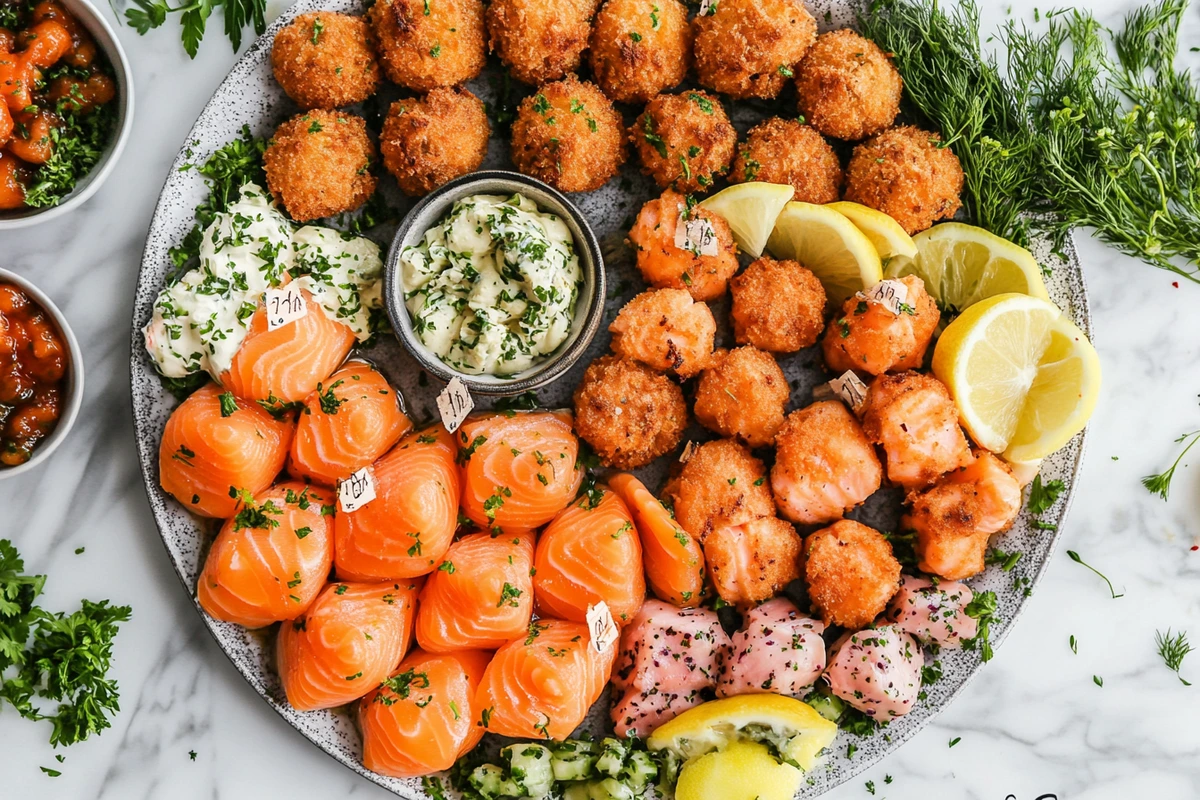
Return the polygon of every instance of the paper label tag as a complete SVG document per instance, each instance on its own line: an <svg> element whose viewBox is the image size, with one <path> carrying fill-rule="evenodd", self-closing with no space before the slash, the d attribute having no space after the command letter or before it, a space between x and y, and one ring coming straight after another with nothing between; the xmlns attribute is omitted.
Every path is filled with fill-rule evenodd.
<svg viewBox="0 0 1200 800"><path fill-rule="evenodd" d="M302 318L308 314L308 307L301 290L297 284L293 282L281 288L268 288L265 292L264 301L267 317L267 325L269 332L278 329L289 323Z"/></svg>
<svg viewBox="0 0 1200 800"><path fill-rule="evenodd" d="M831 394L836 396L855 412L859 412L866 399L867 385L852 371L846 371L843 375L825 384Z"/></svg>
<svg viewBox="0 0 1200 800"><path fill-rule="evenodd" d="M714 14L718 4L718 0L701 0L698 10L698 16L708 16Z"/></svg>
<svg viewBox="0 0 1200 800"><path fill-rule="evenodd" d="M686 443L677 461L681 464L686 464L692 457L697 447L694 441L690 440Z"/></svg>
<svg viewBox="0 0 1200 800"><path fill-rule="evenodd" d="M591 642L597 652L604 653L619 639L619 630L611 613L606 603L602 601L595 605L589 605L586 616Z"/></svg>
<svg viewBox="0 0 1200 800"><path fill-rule="evenodd" d="M443 425L449 433L454 433L474 408L474 402L467 388L460 378L453 377L437 398L437 405Z"/></svg>
<svg viewBox="0 0 1200 800"><path fill-rule="evenodd" d="M684 219L684 213L682 209L676 225L674 243L675 247L686 250L696 255L707 256L715 256L718 252L718 246L715 231L710 221L706 219L693 217L688 219Z"/></svg>
<svg viewBox="0 0 1200 800"><path fill-rule="evenodd" d="M902 313L913 313L913 309L908 303L908 290L906 285L900 280L889 279L881 281L866 291L857 293L858 297L882 305L893 314L898 316Z"/></svg>
<svg viewBox="0 0 1200 800"><path fill-rule="evenodd" d="M364 467L339 482L338 493L340 511L344 513L351 513L361 508L376 498L374 479L370 467Z"/></svg>

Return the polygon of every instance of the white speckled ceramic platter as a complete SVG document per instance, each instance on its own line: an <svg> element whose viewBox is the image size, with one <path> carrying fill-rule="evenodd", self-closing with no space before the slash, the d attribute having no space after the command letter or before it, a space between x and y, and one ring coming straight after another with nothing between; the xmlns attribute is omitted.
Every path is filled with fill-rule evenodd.
<svg viewBox="0 0 1200 800"><path fill-rule="evenodd" d="M206 196L203 182L194 170L180 171L182 165L206 156L239 134L243 124L262 137L297 110L272 79L269 55L274 33L297 15L314 10L363 11L359 0L301 0L280 17L235 65L197 121L168 175L148 234L133 312L131 386L139 455L149 500L167 552L186 591L194 598L196 579L217 526L192 516L159 488L157 454L164 423L177 403L162 385L144 349L140 330L150 317L153 302L171 265L167 250L178 243L193 224L193 209ZM418 781L386 778L362 767L360 737L346 711L299 712L287 705L272 666L274 631L254 632L209 618L196 606L205 624L241 674L277 713L327 754L374 782L406 798L425 798ZM814 797L847 780L905 742L952 700L981 667L979 652L959 650L942 654L943 676L909 715L891 723L883 734L860 739L844 732L810 777L800 797ZM606 306L606 322L643 286L623 239L638 208L659 192L633 165L626 165L620 176L596 192L572 197L591 223L604 251L610 291ZM1057 533L1035 529L1025 512L1010 531L993 543L1004 550L1019 550L1025 554L1009 573L993 567L968 582L977 590L994 590L998 600L998 621L992 625L992 642L998 646L1019 616L1055 548ZM402 392L413 419L432 418L438 383L424 375L394 339L388 338L367 354ZM1091 336L1086 290L1073 246L1056 255L1047 242L1034 242L1034 254L1051 272L1046 281L1051 297ZM1041 521L1060 525L1067 511L1083 453L1085 433L1079 435L1042 465L1044 480L1061 479L1068 489ZM794 390L789 410L808 404L814 384L827 380L818 346L779 360ZM571 394L589 362L607 350L609 337L603 328L586 356L570 372L539 394L542 406L569 406ZM895 529L901 496L896 490L882 490L852 515L883 530ZM823 30L853 24L853 2L821 0L808 4ZM773 113L794 114L794 105L743 102L729 109L736 126L742 131ZM506 139L494 134L484 168L511 168ZM494 101L496 70L493 65L468 87L486 101ZM638 473L653 490L660 486L670 459L665 458ZM602 731L607 719L607 692L586 723L594 731ZM403 213L414 201L402 199L389 176L380 181ZM384 226L369 233L386 248L394 230ZM719 321L728 318L728 300L713 306ZM712 436L694 426L688 435L701 441ZM719 332L719 346L731 342L727 327ZM846 757L849 740L858 748L852 758ZM628 119L635 109L624 108Z"/></svg>

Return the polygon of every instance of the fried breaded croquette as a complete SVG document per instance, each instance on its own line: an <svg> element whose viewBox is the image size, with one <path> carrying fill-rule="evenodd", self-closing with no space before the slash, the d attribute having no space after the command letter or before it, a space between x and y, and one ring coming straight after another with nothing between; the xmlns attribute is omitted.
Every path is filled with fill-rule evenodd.
<svg viewBox="0 0 1200 800"><path fill-rule="evenodd" d="M704 544L708 535L720 527L744 524L753 520L774 515L774 507L763 463L752 455L747 447L731 439L719 439L702 444L695 448L677 477L664 492L672 499L677 523Z"/></svg>
<svg viewBox="0 0 1200 800"><path fill-rule="evenodd" d="M375 189L376 180L369 170L377 153L362 118L345 112L314 109L295 116L281 124L268 142L264 155L264 167L269 191L283 206L292 219L303 222L354 210L363 205Z"/></svg>
<svg viewBox="0 0 1200 800"><path fill-rule="evenodd" d="M804 545L804 569L810 600L821 613L824 622L858 630L871 624L899 589L901 565L895 557L887 539L877 530L852 520L842 520L807 536Z"/></svg>
<svg viewBox="0 0 1200 800"><path fill-rule="evenodd" d="M923 281L913 274L899 279L907 289L907 307L895 315L883 304L853 296L845 301L841 314L833 317L827 326L822 344L826 363L831 371L838 374L850 369L875 375L891 372L920 368L941 314L935 302L925 289Z"/></svg>
<svg viewBox="0 0 1200 800"><path fill-rule="evenodd" d="M739 145L730 176L731 182L761 181L792 186L795 192L792 200L815 204L824 204L839 200L844 179L841 164L834 150L816 130L795 120L786 120L775 117L764 121L750 130L745 143Z"/></svg>
<svg viewBox="0 0 1200 800"><path fill-rule="evenodd" d="M961 206L960 194L963 187L964 177L960 162L948 145L942 145L940 136L912 126L904 126L890 129L855 147L847 169L845 200L861 203L891 216L911 235L929 228L938 220L951 219Z"/></svg>
<svg viewBox="0 0 1200 800"><path fill-rule="evenodd" d="M739 344L748 344L768 352L791 353L815 344L823 329L823 319L826 296L823 286L815 275L797 262L788 260L778 261L764 255L747 266L745 270L730 281L732 300L731 316L736 340Z"/></svg>
<svg viewBox="0 0 1200 800"><path fill-rule="evenodd" d="M1021 487L1004 461L985 451L979 450L974 453L975 460L967 466L949 473L929 489L909 496L912 511L902 522L916 532L916 551L920 570L953 580L960 580L983 571L989 536L1009 529L1021 509Z"/></svg>
<svg viewBox="0 0 1200 800"><path fill-rule="evenodd" d="M606 0L594 19L590 39L589 60L595 81L613 101L627 103L646 102L662 91L676 87L686 76L692 53L692 35L686 6L678 0Z"/></svg>
<svg viewBox="0 0 1200 800"><path fill-rule="evenodd" d="M573 74L562 80L541 86L538 92L522 100L512 127L511 153L513 161L519 170L566 192L582 192L596 190L615 175L627 157L621 118L605 95L592 83L579 81Z"/></svg>
<svg viewBox="0 0 1200 800"><path fill-rule="evenodd" d="M968 443L958 421L958 412L946 386L933 376L910 371L894 375L880 375L871 382L861 413L863 429L868 439L884 448L886 472L889 480L909 490L927 486L947 472L969 464L972 460Z"/></svg>
<svg viewBox="0 0 1200 800"><path fill-rule="evenodd" d="M560 79L579 68L591 32L591 19L600 0L492 0L487 11L487 26L491 51L495 52L515 79L535 86Z"/></svg>
<svg viewBox="0 0 1200 800"><path fill-rule="evenodd" d="M688 378L708 366L713 352L716 324L711 311L705 303L695 301L686 290L665 288L646 291L634 297L622 308L609 328L612 335L611 348L619 356L636 360L660 371L670 371L682 378Z"/></svg>
<svg viewBox="0 0 1200 800"><path fill-rule="evenodd" d="M827 522L839 519L848 511L863 502L881 486L882 467L872 445L864 434L858 421L840 401L831 400L818 402L789 414L776 436L776 460L771 472L771 484L780 514L791 521L806 524Z"/></svg>
<svg viewBox="0 0 1200 800"><path fill-rule="evenodd" d="M755 97L769 99L777 96L816 38L816 22L806 9L803 0L722 0L712 3L708 14L697 16L692 22L695 32L694 53L697 76L701 85L736 99Z"/></svg>
<svg viewBox="0 0 1200 800"><path fill-rule="evenodd" d="M332 109L362 102L375 93L380 81L380 69L369 36L369 26L364 18L333 12L313 12L300 15L276 34L272 47L271 58L274 76L287 95L303 108Z"/></svg>
<svg viewBox="0 0 1200 800"><path fill-rule="evenodd" d="M825 135L842 140L857 141L880 132L891 126L898 114L903 86L901 76L887 55L873 42L846 28L821 34L796 69L799 108L807 123Z"/></svg>
<svg viewBox="0 0 1200 800"><path fill-rule="evenodd" d="M476 170L486 157L490 128L483 103L465 88L436 88L421 98L405 99L393 103L384 122L380 138L380 148L385 166L396 179L402 191L409 196L420 196L455 178Z"/></svg>
<svg viewBox="0 0 1200 800"><path fill-rule="evenodd" d="M630 129L630 138L639 157L643 172L652 177L660 188L669 188L682 193L704 191L711 187L716 176L725 174L734 156L738 136L718 98L701 91L689 91L678 95L660 94L650 101Z"/></svg>
<svg viewBox="0 0 1200 800"><path fill-rule="evenodd" d="M645 281L656 288L678 288L687 290L695 300L704 301L716 299L725 293L729 280L738 270L737 248L728 224L723 218L699 206L689 207L685 197L669 189L663 195L644 204L627 238L637 249L637 265ZM688 220L706 220L711 225L717 251L715 255L705 255L697 250L676 246L676 229L684 213Z"/></svg>
<svg viewBox="0 0 1200 800"><path fill-rule="evenodd" d="M454 86L474 78L481 72L486 60L484 33L483 6L481 0L377 0L368 13L377 44L378 54L388 78L401 86L421 92L426 92L438 87Z"/></svg>
<svg viewBox="0 0 1200 800"><path fill-rule="evenodd" d="M687 424L687 407L680 387L665 376L631 359L604 356L591 362L574 394L576 433L592 447L605 465L620 469L630 469L642 466L674 449L679 443Z"/></svg>
<svg viewBox="0 0 1200 800"><path fill-rule="evenodd" d="M789 386L782 370L770 354L748 345L728 351L719 351L712 356L712 364L701 374L695 393L694 414L701 425L724 436L736 438L752 447L761 447L771 443L784 420L784 410L790 395Z"/></svg>
<svg viewBox="0 0 1200 800"><path fill-rule="evenodd" d="M718 594L724 601L743 609L772 598L790 582L801 576L800 557L803 541L791 524L771 515L737 525L720 527L709 534L703 546L706 565Z"/></svg>

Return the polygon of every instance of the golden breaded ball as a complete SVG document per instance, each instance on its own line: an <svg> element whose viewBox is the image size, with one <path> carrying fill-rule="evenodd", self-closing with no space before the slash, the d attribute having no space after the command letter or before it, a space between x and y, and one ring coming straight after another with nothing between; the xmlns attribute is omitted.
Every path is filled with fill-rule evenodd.
<svg viewBox="0 0 1200 800"><path fill-rule="evenodd" d="M269 191L295 221L303 222L355 210L364 204L376 187L376 178L369 172L376 153L363 119L348 113L314 109L289 119L279 126L268 143L264 156L264 166Z"/></svg>
<svg viewBox="0 0 1200 800"><path fill-rule="evenodd" d="M486 60L482 0L377 0L368 13L377 44L378 53L388 79L402 86L423 93L438 87L452 86L466 82L480 74Z"/></svg>
<svg viewBox="0 0 1200 800"><path fill-rule="evenodd" d="M637 265L645 281L654 287L685 289L698 301L714 300L725 293L729 280L738 270L737 249L730 227L724 219L700 206L687 209L687 199L668 188L661 197L645 202L627 238L637 250ZM717 253L708 255L688 248L685 240L683 248L675 245L675 235L681 216L685 211L691 220L707 220L712 227Z"/></svg>
<svg viewBox="0 0 1200 800"><path fill-rule="evenodd" d="M708 535L703 547L706 564L720 599L743 610L773 597L791 581L801 576L800 557L803 541L792 525L775 517L763 517L741 525L718 528Z"/></svg>
<svg viewBox="0 0 1200 800"><path fill-rule="evenodd" d="M435 88L424 97L398 101L392 104L381 131L380 148L385 166L396 179L402 191L409 196L420 196L453 179L476 170L486 157L490 128L483 103L468 90L461 88Z"/></svg>
<svg viewBox="0 0 1200 800"><path fill-rule="evenodd" d="M718 98L702 91L690 91L677 95L662 94L652 99L630 129L630 137L639 156L643 172L651 176L660 188L669 188L684 194L706 190L712 186L715 176L725 174L734 156L738 136Z"/></svg>
<svg viewBox="0 0 1200 800"><path fill-rule="evenodd" d="M593 15L600 0L492 0L487 10L487 25L491 50L496 52L513 77L527 84L536 85L560 79L577 70L582 62L583 51L587 48Z"/></svg>
<svg viewBox="0 0 1200 800"><path fill-rule="evenodd" d="M711 4L710 14L697 16L692 23L695 32L694 53L697 78L702 85L735 99L776 97L816 38L816 22L806 9L803 0L720 0Z"/></svg>
<svg viewBox="0 0 1200 800"><path fill-rule="evenodd" d="M661 92L677 86L686 76L692 53L692 33L688 23L686 6L678 0L607 0L595 17L590 40L589 59L595 81L612 100L625 103L646 102Z"/></svg>
<svg viewBox="0 0 1200 800"><path fill-rule="evenodd" d="M676 519L682 528L704 544L708 535L721 527L744 524L759 518L774 515L775 510L763 462L753 456L747 447L732 439L719 439L696 446L676 479L670 482L667 492L673 503Z"/></svg>
<svg viewBox="0 0 1200 800"><path fill-rule="evenodd" d="M646 291L634 297L621 310L609 328L612 335L611 348L617 355L639 361L659 371L670 371L682 378L691 377L708 365L713 352L716 324L712 312L705 303L694 300L688 292L682 289L663 288Z"/></svg>
<svg viewBox="0 0 1200 800"><path fill-rule="evenodd" d="M848 370L878 375L891 371L918 369L924 364L924 358L940 319L940 312L935 302L925 289L923 280L914 274L898 279L906 286L909 310L897 315L881 304L851 296L844 302L841 314L835 314L829 321L822 343L826 364L834 374L841 374Z"/></svg>
<svg viewBox="0 0 1200 800"><path fill-rule="evenodd" d="M752 447L760 447L770 444L784 421L784 410L790 395L789 386L782 370L769 353L748 346L714 353L711 366L703 371L696 390L694 412L698 422L723 436L736 438Z"/></svg>
<svg viewBox="0 0 1200 800"><path fill-rule="evenodd" d="M749 131L746 142L739 146L730 176L731 183L758 181L792 186L795 193L792 200L815 204L823 204L837 201L840 197L844 176L840 161L832 148L816 130L795 120L773 118L764 121Z"/></svg>
<svg viewBox="0 0 1200 800"><path fill-rule="evenodd" d="M859 629L871 624L898 590L901 568L887 539L877 530L851 520L841 520L808 536L804 544L805 575L810 599L827 625L833 624L852 629Z"/></svg>
<svg viewBox="0 0 1200 800"><path fill-rule="evenodd" d="M888 214L911 235L927 229L939 220L952 218L961 206L960 194L963 187L964 177L960 162L948 145L942 145L940 136L912 126L904 126L890 129L855 147L847 169L846 200L860 203Z"/></svg>
<svg viewBox="0 0 1200 800"><path fill-rule="evenodd" d="M797 70L796 80L800 110L808 124L825 135L844 140L857 141L877 133L891 126L898 114L903 86L901 76L886 54L873 42L848 29L843 29L822 34L808 51Z"/></svg>
<svg viewBox="0 0 1200 800"><path fill-rule="evenodd" d="M361 102L376 92L380 79L380 70L369 36L369 27L363 18L334 12L314 12L300 15L277 33L272 46L271 59L275 78L288 96L304 109L317 108L332 109Z"/></svg>
<svg viewBox="0 0 1200 800"><path fill-rule="evenodd" d="M521 102L512 128L511 151L513 162L521 172L539 179L565 192L583 192L598 189L616 174L627 157L621 118L605 95L592 83L579 81L573 74L564 79L545 85Z"/></svg>
<svg viewBox="0 0 1200 800"><path fill-rule="evenodd" d="M588 367L579 386L574 393L575 429L578 435L594 449L604 465L620 469L631 469L642 466L674 449L680 442L687 423L687 408L681 388L664 375L630 359L605 356L594 360Z"/></svg>
<svg viewBox="0 0 1200 800"><path fill-rule="evenodd" d="M736 342L770 352L791 353L815 344L822 330L826 294L818 278L810 271L797 262L788 260L778 261L763 255L730 281L732 300L731 314Z"/></svg>

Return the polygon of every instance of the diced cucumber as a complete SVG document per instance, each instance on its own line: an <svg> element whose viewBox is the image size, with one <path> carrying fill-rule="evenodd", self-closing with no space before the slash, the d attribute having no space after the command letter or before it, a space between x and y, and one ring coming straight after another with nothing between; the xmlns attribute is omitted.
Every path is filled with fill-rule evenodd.
<svg viewBox="0 0 1200 800"><path fill-rule="evenodd" d="M629 747L626 743L614 738L606 737L600 743L600 752L595 765L597 772L604 776L615 778L619 776L622 766L629 753Z"/></svg>
<svg viewBox="0 0 1200 800"><path fill-rule="evenodd" d="M551 753L545 746L530 743L510 745L501 750L501 757L508 760L510 766L511 782L515 784L519 790L513 797L523 797L540 800L549 796L553 787L554 778L551 766Z"/></svg>
<svg viewBox="0 0 1200 800"><path fill-rule="evenodd" d="M488 800L494 800L505 796L503 792L506 781L502 768L494 764L483 764L473 770L468 778L468 785Z"/></svg>
<svg viewBox="0 0 1200 800"><path fill-rule="evenodd" d="M635 790L614 778L606 778L600 781L591 783L591 800L634 800L640 792Z"/></svg>
<svg viewBox="0 0 1200 800"><path fill-rule="evenodd" d="M841 699L829 694L814 692L805 701L824 718L834 722L838 721L845 709L845 704Z"/></svg>
<svg viewBox="0 0 1200 800"><path fill-rule="evenodd" d="M574 782L567 786L563 792L563 800L591 800L592 797L589 782Z"/></svg>
<svg viewBox="0 0 1200 800"><path fill-rule="evenodd" d="M564 781L576 781L585 780L594 776L594 770L597 748L594 742L582 740L570 740L555 747L551 759L551 765L555 780Z"/></svg>
<svg viewBox="0 0 1200 800"><path fill-rule="evenodd" d="M636 794L641 794L650 783L657 777L658 768L649 754L644 751L634 751L629 756L625 764L617 777Z"/></svg>

